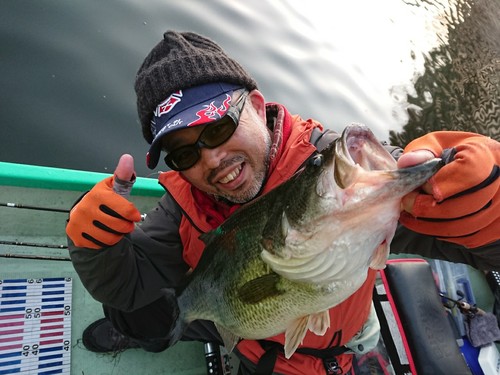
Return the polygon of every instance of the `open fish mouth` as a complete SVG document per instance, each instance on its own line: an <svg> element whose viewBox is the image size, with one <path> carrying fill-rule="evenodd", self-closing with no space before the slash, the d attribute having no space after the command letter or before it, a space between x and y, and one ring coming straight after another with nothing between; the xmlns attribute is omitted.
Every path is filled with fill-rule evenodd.
<svg viewBox="0 0 500 375"><path fill-rule="evenodd" d="M343 131L340 141L340 148L337 149L337 158L341 153L341 157L345 157L346 161L353 165L357 164L365 170L391 170L396 169L396 161L376 138L372 131L366 126L359 124L352 124Z"/></svg>
<svg viewBox="0 0 500 375"><path fill-rule="evenodd" d="M341 136L336 140L334 152L333 165L334 178L337 185L344 190L352 187L358 191L363 186L368 187L385 186L385 191L393 190L393 193L405 194L416 188L434 174L442 165L440 159L435 159L408 168L398 169L396 160L377 139L369 128L360 124L353 124L345 128Z"/></svg>

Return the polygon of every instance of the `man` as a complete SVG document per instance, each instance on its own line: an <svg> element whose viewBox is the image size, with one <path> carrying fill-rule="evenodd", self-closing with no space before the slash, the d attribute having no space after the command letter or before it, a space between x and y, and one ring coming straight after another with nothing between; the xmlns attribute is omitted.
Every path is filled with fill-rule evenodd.
<svg viewBox="0 0 500 375"><path fill-rule="evenodd" d="M156 168L162 150L166 153L165 163L173 170L160 175L159 180L167 192L139 225L140 214L134 206L114 191L134 179L133 162L129 156L122 157L113 176L100 182L75 205L71 212L67 228L71 258L82 281L93 297L102 302L107 319L99 320L87 328L83 335L84 343L91 351L104 352L139 346L150 351L162 351L170 345L166 337L170 328L171 313L160 289L178 286L190 268L195 268L204 248L198 236L218 226L241 205L269 191L290 177L313 155L320 143L314 129L325 132L321 124L292 115L280 104L266 104L255 82L241 66L212 41L197 34L168 31L145 59L136 76L137 106L144 136L151 145L147 158L148 167ZM498 232L500 228L498 186L499 144L486 137L468 133L442 132L417 139L399 159L399 167L417 164L435 156L443 157L447 163L421 190L405 197L402 221L409 229L400 227L394 245L407 252L419 252L436 257L466 262L482 269L500 269ZM375 273L370 272L363 286L344 302L330 310L330 327L324 336L306 335L301 348L313 349L307 355L298 351L287 361L281 353L263 362L270 348L256 341L242 340L235 349L242 363L241 374L252 373L257 368L280 374L320 374L350 371L352 351L367 351L373 344L376 329L371 308L371 296ZM211 322L196 321L190 325L183 338L205 341L221 341ZM266 340L275 348L283 344L283 334ZM334 359L328 363L320 358L326 347ZM326 131L325 137L336 137L335 133Z"/></svg>

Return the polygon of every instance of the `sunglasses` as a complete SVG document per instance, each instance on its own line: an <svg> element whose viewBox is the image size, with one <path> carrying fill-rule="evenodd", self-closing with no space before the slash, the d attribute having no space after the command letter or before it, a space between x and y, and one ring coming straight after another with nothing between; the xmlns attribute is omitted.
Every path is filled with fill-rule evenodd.
<svg viewBox="0 0 500 375"><path fill-rule="evenodd" d="M226 114L221 120L205 126L195 143L182 146L168 152L164 159L168 167L176 171L181 171L189 169L197 163L201 156L201 148L205 148L212 149L217 147L228 141L235 131L239 123L240 116L244 106L245 100L249 93L245 92L238 99L234 105L231 105Z"/></svg>

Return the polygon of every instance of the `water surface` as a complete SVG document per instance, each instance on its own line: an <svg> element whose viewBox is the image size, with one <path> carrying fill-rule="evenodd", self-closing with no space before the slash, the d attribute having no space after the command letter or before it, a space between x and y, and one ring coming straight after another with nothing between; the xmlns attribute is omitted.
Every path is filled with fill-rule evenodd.
<svg viewBox="0 0 500 375"><path fill-rule="evenodd" d="M159 40L165 30L195 31L212 38L251 72L267 100L281 102L292 112L320 120L325 126L339 131L349 122L361 122L371 127L380 139L403 145L414 137L436 129L474 130L499 138L500 6L498 0L418 1L389 0L382 2L356 0L329 2L317 0L249 1L197 0L182 1L164 0L77 0L67 1L45 0L5 0L0 3L0 42L1 161L79 169L111 173L120 155L126 151L135 157L139 176L151 175L144 162L147 145L142 137L135 109L134 76L144 57Z"/></svg>

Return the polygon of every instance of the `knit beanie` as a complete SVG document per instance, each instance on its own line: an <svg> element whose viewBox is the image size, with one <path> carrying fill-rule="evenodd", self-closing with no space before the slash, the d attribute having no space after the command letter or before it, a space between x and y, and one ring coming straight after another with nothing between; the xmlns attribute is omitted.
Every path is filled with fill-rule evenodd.
<svg viewBox="0 0 500 375"><path fill-rule="evenodd" d="M228 56L220 46L208 38L192 32L186 32L166 31L163 36L163 40L158 43L147 56L138 71L135 82L135 89L137 97L137 109L142 128L143 135L147 142L151 143L153 139L151 128L151 122L155 108L172 93L178 90L214 82L222 82L241 85L250 91L257 88L257 84L238 62Z"/></svg>

